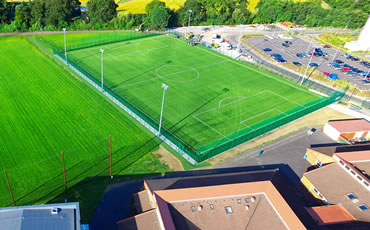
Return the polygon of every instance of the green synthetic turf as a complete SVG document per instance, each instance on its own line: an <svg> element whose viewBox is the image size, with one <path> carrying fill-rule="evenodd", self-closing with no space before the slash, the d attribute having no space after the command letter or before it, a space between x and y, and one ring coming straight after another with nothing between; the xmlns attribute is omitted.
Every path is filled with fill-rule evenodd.
<svg viewBox="0 0 370 230"><path fill-rule="evenodd" d="M117 175L149 173L167 171L168 167L152 156L151 152L157 148L158 144L139 124L124 113L116 108L80 79L71 75L55 62L45 55L23 38L17 37L0 38L0 128L0 169L7 171L17 205L46 202L64 191L61 154L64 150L67 174L68 188L73 189L73 185L86 178L109 175L109 135L112 135L113 159L113 174ZM1 171L0 182L0 206L10 205L11 201L4 175ZM138 159L147 159L142 162Z"/></svg>
<svg viewBox="0 0 370 230"><path fill-rule="evenodd" d="M110 87L133 103L155 120L159 122L163 91L161 87L162 82L168 84L170 88L166 91L163 121L163 126L171 131L195 149L199 149L209 143L225 137L243 129L253 129L249 127L260 122L318 98L318 96L310 92L305 88L267 72L224 56L201 46L191 47L182 40L176 39L170 36L164 35L153 37L77 50L69 52L67 56L99 79L101 74L101 58L100 49L104 48L104 74L105 84Z"/></svg>

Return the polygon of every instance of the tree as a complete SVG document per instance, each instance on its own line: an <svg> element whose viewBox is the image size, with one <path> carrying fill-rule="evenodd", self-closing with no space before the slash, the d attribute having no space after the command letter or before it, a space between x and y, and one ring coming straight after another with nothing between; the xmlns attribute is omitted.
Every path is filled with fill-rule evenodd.
<svg viewBox="0 0 370 230"><path fill-rule="evenodd" d="M153 0L147 4L145 8L146 13L149 15L153 10L155 8L159 6L161 6L166 7L165 2L161 2L160 0Z"/></svg>
<svg viewBox="0 0 370 230"><path fill-rule="evenodd" d="M177 11L179 19L179 23L184 26L188 24L189 12L189 10L192 10L191 17L191 24L194 25L198 25L203 21L205 20L205 12L202 11L202 7L201 3L197 0L187 0L184 5L183 7L182 7Z"/></svg>
<svg viewBox="0 0 370 230"><path fill-rule="evenodd" d="M149 22L150 27L154 29L162 29L168 26L169 19L170 17L169 10L165 7L161 5L159 5L154 8L148 16Z"/></svg>
<svg viewBox="0 0 370 230"><path fill-rule="evenodd" d="M45 0L45 20L46 24L54 26L63 25L61 24L69 23L73 17L75 9L79 6L79 1L73 0Z"/></svg>
<svg viewBox="0 0 370 230"><path fill-rule="evenodd" d="M31 12L31 13L33 19L33 23L38 23L42 26L45 25L45 0L34 0L33 2L33 6Z"/></svg>
<svg viewBox="0 0 370 230"><path fill-rule="evenodd" d="M7 5L6 0L0 0L0 23L7 23L9 20L9 13Z"/></svg>
<svg viewBox="0 0 370 230"><path fill-rule="evenodd" d="M16 10L15 17L15 22L19 24L25 24L26 27L29 27L32 19L31 10L32 12L32 3L30 2L24 3L26 2L22 3L21 3Z"/></svg>
<svg viewBox="0 0 370 230"><path fill-rule="evenodd" d="M116 8L118 7L114 0L89 0L87 4L88 10L89 20L90 18L91 23L106 23L112 20L117 14Z"/></svg>

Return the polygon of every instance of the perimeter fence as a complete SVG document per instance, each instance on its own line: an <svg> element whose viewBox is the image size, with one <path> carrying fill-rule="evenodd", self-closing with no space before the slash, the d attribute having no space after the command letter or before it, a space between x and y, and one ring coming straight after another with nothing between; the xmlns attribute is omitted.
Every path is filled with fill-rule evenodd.
<svg viewBox="0 0 370 230"><path fill-rule="evenodd" d="M197 149L194 148L168 129L162 126L161 133L158 134L159 122L154 119L133 103L122 95L117 92L106 84L101 88L101 84L100 77L95 75L88 70L82 67L73 60L69 58L68 63L64 60L64 56L60 49L54 49L54 55L61 61L66 64L75 72L100 91L111 100L123 109L129 114L162 140L191 163L196 164L217 155L234 147L288 123L337 101L343 98L348 88L338 91L322 85L307 78L303 84L310 88L320 92L326 95L318 99L299 106L279 115L270 118L245 129L239 130L226 137L207 144ZM300 76L287 72L280 71L276 67L265 62L260 63L256 62L256 67L264 69L285 78L298 82L302 80ZM108 44L108 40L100 41L100 43L96 41L92 42L86 42L81 45L74 47L68 50L73 50L87 48L96 45ZM171 30L169 33L179 37L185 37L184 34L177 33ZM201 44L204 46L213 50L209 44ZM119 41L114 39L111 43Z"/></svg>

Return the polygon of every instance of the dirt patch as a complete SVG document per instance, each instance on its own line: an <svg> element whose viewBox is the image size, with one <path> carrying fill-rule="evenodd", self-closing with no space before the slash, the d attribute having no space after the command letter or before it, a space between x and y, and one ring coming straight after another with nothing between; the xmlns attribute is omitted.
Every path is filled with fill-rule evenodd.
<svg viewBox="0 0 370 230"><path fill-rule="evenodd" d="M232 157L240 154L246 151L257 147L262 145L273 141L279 138L302 129L305 128L322 126L329 120L341 119L354 118L344 114L331 109L326 107L305 116L285 125L272 131L254 139L238 146L208 160L207 162L213 165L224 161Z"/></svg>
<svg viewBox="0 0 370 230"><path fill-rule="evenodd" d="M160 145L158 150L152 153L159 158L159 160L163 162L169 166L169 168L175 171L184 171L184 168L180 160L178 159L174 156L167 150L161 145Z"/></svg>

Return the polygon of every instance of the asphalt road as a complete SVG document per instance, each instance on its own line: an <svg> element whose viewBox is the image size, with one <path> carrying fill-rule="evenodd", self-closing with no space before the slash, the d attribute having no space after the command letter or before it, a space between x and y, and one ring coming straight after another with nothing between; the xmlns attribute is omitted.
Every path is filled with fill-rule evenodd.
<svg viewBox="0 0 370 230"><path fill-rule="evenodd" d="M361 76L349 76L333 68L328 66L328 62L329 63L337 59L341 60L345 63L364 71L368 71L370 69L360 64L360 61L354 61L347 59L341 55L341 51L337 50L333 48L323 48L323 44L313 40L309 42L303 40L297 37L293 37L293 39L289 39L294 43L289 46L291 47L285 47L281 44L288 39L286 38L282 38L276 35L269 35L269 37L264 36L258 37L252 37L248 39L249 43L258 49L271 48L272 50L271 52L267 52L266 54L273 53L278 53L285 59L289 62L293 62L296 61L300 62L306 67L309 63L316 63L319 65L317 69L321 72L325 72L334 73L338 74L339 79L343 79L348 81L356 85L360 88L365 89L370 89L370 84L362 81L364 78ZM321 57L312 57L311 62L309 57L304 58L300 58L296 56L297 53L308 52L314 52L314 47L319 47L325 52L327 52L329 56L327 58ZM307 71L308 76L309 71Z"/></svg>
<svg viewBox="0 0 370 230"><path fill-rule="evenodd" d="M287 164L296 174L298 178L300 178L310 165L304 158L307 148L313 145L333 144L336 143L318 129L312 135L308 135L308 129L305 129L294 133L270 143L232 158L222 163L215 165L215 168L220 168L237 167L259 165L282 164ZM264 151L260 157L259 152L263 150ZM288 181L292 184L296 183L293 181Z"/></svg>

